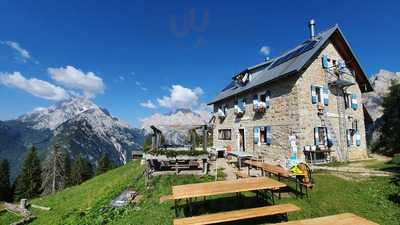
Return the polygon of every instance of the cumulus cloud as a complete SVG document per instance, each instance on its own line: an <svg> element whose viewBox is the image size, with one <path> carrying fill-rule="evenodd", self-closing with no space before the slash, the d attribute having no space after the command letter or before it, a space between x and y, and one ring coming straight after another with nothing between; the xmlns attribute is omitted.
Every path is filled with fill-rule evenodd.
<svg viewBox="0 0 400 225"><path fill-rule="evenodd" d="M141 106L146 108L153 109L157 108L157 106L150 100L148 100L145 102L140 103Z"/></svg>
<svg viewBox="0 0 400 225"><path fill-rule="evenodd" d="M72 66L66 66L64 69L63 67L57 68L48 68L48 72L53 80L66 87L73 89L77 89L82 91L86 97L94 97L96 94L103 93L105 89L105 85L101 77L97 76L95 73L91 72L86 73Z"/></svg>
<svg viewBox="0 0 400 225"><path fill-rule="evenodd" d="M266 56L268 56L270 53L270 47L268 46L262 46L259 51L260 51L260 53Z"/></svg>
<svg viewBox="0 0 400 225"><path fill-rule="evenodd" d="M180 85L173 85L171 89L168 91L170 91L170 95L168 96L164 96L164 97L160 99L159 97L157 100L158 104L162 107L173 109L180 108L191 108L196 105L198 105L199 97L203 94L203 90L199 87L192 89L184 87Z"/></svg>
<svg viewBox="0 0 400 225"><path fill-rule="evenodd" d="M48 82L41 80L35 78L27 79L19 72L15 72L13 73L0 73L0 83L11 87L15 87L25 91L37 97L49 100L58 101L67 99L69 96L67 92L62 88L54 85Z"/></svg>

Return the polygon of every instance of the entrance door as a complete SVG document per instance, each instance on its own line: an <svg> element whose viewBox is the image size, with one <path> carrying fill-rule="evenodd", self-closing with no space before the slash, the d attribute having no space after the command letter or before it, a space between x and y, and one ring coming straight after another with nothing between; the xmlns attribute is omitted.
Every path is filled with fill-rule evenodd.
<svg viewBox="0 0 400 225"><path fill-rule="evenodd" d="M244 129L239 129L239 151L245 151L245 134Z"/></svg>

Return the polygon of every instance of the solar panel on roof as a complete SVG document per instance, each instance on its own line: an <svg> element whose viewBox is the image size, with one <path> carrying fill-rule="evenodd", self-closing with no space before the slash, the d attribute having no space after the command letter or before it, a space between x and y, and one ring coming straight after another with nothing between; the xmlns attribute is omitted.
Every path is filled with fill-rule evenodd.
<svg viewBox="0 0 400 225"><path fill-rule="evenodd" d="M228 90L229 89L235 86L235 81L231 81L222 91Z"/></svg>
<svg viewBox="0 0 400 225"><path fill-rule="evenodd" d="M306 52L310 50L314 47L317 42L318 41L314 40L312 41L307 43L295 50L285 55L278 59L271 65L269 69L271 69L281 64Z"/></svg>

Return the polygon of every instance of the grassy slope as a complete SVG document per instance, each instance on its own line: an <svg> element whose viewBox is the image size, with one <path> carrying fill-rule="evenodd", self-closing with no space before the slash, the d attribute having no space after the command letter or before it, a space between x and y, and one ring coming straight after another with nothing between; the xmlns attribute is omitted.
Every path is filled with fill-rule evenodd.
<svg viewBox="0 0 400 225"><path fill-rule="evenodd" d="M50 207L53 209L49 212L38 210L34 210L35 215L39 217L31 224L86 224L84 223L91 224L100 223L101 215L96 214L96 210L107 205L112 198L117 195L126 188L134 184L134 178L139 176L141 174L142 170L138 163L136 162L113 170L107 173L96 177L78 186L72 187L54 195L36 199L32 202L35 204Z"/></svg>
<svg viewBox="0 0 400 225"><path fill-rule="evenodd" d="M133 179L141 174L142 168L136 163L129 164L92 179L79 186L67 189L55 195L34 200L35 204L52 207L53 209L49 212L37 210L33 212L39 217L32 224L116 224L133 224L148 225L171 224L174 217L173 202L167 202L159 205L159 197L170 193L172 185L199 182L212 181L213 177L178 176L172 176L154 177L154 190L145 190L143 180L135 181ZM390 178L376 178L360 182L348 181L329 175L320 174L315 176L316 187L312 192L311 200L297 199L293 197L282 199L278 203L291 202L301 207L302 211L290 215L289 220L322 216L346 212L352 212L382 224L400 224L400 206L389 200L391 195L399 191L399 187L394 184L389 183ZM246 197L239 200L231 195L219 196L205 202L198 200L195 210L196 214L203 214L209 212L218 212L240 208L255 207L263 203L256 200L252 194L246 194ZM127 187L132 187L144 195L143 200L137 207L130 206L120 209L110 209L106 207L110 201L114 197ZM249 221L242 224L254 224L255 221ZM0 221L4 221L4 215L0 217ZM180 217L184 216L182 211Z"/></svg>
<svg viewBox="0 0 400 225"><path fill-rule="evenodd" d="M12 213L11 213L4 211L2 212L0 212L0 223L1 225L5 224L4 225L13 223L18 221L19 219L20 221L20 217Z"/></svg>

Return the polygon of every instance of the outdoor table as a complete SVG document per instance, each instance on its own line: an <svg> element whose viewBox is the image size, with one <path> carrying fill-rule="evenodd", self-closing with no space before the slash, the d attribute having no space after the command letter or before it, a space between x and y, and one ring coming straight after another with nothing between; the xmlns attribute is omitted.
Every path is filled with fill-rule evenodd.
<svg viewBox="0 0 400 225"><path fill-rule="evenodd" d="M238 165L240 171L241 167L242 162L241 164L242 159L250 159L254 156L252 154L247 152L241 151L231 151L233 152L228 152L227 155L231 155L236 157L238 160Z"/></svg>
<svg viewBox="0 0 400 225"><path fill-rule="evenodd" d="M329 225L333 224L348 225L378 225L378 224L363 218L351 213L345 213L341 214L335 215L330 216L314 218L310 219L300 220L281 223L276 224L278 225Z"/></svg>
<svg viewBox="0 0 400 225"><path fill-rule="evenodd" d="M189 209L191 209L191 198L202 197L217 195L232 193L237 193L250 191L265 190L269 190L273 191L287 186L287 185L278 181L265 177L256 177L254 178L248 178L236 180L232 180L211 182L191 184L174 186L172 188L172 197L175 201L175 210L177 215L177 200L187 199L188 201ZM273 193L272 195L272 200L274 204Z"/></svg>

